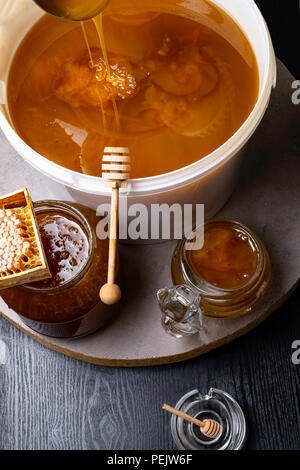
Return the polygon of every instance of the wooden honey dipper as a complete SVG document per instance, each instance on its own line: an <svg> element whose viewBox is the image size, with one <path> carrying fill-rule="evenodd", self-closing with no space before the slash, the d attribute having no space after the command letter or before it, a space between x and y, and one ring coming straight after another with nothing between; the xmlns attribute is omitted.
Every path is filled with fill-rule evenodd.
<svg viewBox="0 0 300 470"><path fill-rule="evenodd" d="M206 419L202 421L192 417L164 403L162 406L163 409L184 419L200 427L202 434L211 439L215 439L220 435L222 431L222 427L217 421L210 419Z"/></svg>
<svg viewBox="0 0 300 470"><path fill-rule="evenodd" d="M105 147L102 162L102 178L107 180L105 184L112 188L111 205L110 234L109 246L108 267L107 283L101 287L99 295L103 303L110 305L117 303L121 297L121 289L115 282L117 254L117 235L118 219L119 197L119 188L127 187L127 181L130 177L130 160L129 149L125 147Z"/></svg>

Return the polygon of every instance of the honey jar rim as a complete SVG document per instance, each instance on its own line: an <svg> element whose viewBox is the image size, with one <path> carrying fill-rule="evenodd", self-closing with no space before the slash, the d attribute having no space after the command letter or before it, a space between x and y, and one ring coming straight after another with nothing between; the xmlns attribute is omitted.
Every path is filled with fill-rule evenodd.
<svg viewBox="0 0 300 470"><path fill-rule="evenodd" d="M55 200L39 200L33 203L33 207L36 215L43 213L52 213L56 212L57 215L62 214L73 218L80 225L87 237L88 241L88 256L86 261L77 274L61 285L53 287L46 287L42 288L33 286L29 284L19 286L22 288L30 292L37 294L56 294L64 291L80 282L89 270L95 257L96 237L95 233L87 219L81 211L72 205L72 202L68 202ZM77 204L77 205L80 209L81 205Z"/></svg>
<svg viewBox="0 0 300 470"><path fill-rule="evenodd" d="M183 237L179 243L181 251L182 249L183 260L187 265L192 274L192 278L201 285L207 287L210 291L210 295L214 292L218 295L222 294L226 295L233 294L238 294L250 289L255 281L259 276L263 268L264 255L268 256L268 253L263 243L256 233L242 223L232 219L221 218L217 218L206 221L198 226L190 233L188 237ZM256 268L252 275L247 282L240 286L235 288L222 288L211 283L197 274L189 262L186 253L185 246L195 232L204 226L204 229L210 225L221 225L224 224L229 225L233 228L237 228L244 232L254 245L257 262ZM193 285L194 282L190 281ZM191 279L190 275L188 278Z"/></svg>

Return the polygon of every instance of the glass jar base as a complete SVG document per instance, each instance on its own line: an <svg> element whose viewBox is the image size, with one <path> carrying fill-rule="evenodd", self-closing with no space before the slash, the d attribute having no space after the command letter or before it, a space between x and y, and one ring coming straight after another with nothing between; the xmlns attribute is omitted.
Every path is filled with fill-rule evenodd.
<svg viewBox="0 0 300 470"><path fill-rule="evenodd" d="M113 318L117 315L117 309L113 306L104 306L100 301L95 305L96 306L83 316L67 322L57 323L44 323L19 315L23 322L34 331L45 336L56 338L80 338L94 333L101 328L102 328Z"/></svg>
<svg viewBox="0 0 300 470"><path fill-rule="evenodd" d="M193 417L201 420L208 419L216 420L222 427L222 432L217 438L213 439L208 438L203 435L199 427L177 416L173 415L171 419L171 429L173 438L179 450L241 450L246 442L247 430L245 418L243 412L237 402L227 393L217 389L211 388L207 395L201 395L198 390L193 390L182 397L178 402L176 406L177 409Z"/></svg>
<svg viewBox="0 0 300 470"><path fill-rule="evenodd" d="M171 320L162 315L161 318L161 323L164 330L170 335L178 339L186 337L192 336L199 333L199 329L189 329L188 331L184 331L183 328L179 325L178 327L175 322L171 322Z"/></svg>

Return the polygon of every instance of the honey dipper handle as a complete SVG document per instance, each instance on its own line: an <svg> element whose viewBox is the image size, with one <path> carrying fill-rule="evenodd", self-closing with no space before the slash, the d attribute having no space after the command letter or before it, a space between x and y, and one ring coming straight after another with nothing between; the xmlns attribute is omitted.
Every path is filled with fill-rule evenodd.
<svg viewBox="0 0 300 470"><path fill-rule="evenodd" d="M112 187L111 208L110 235L109 245L108 262L108 266L107 283L102 286L99 293L100 298L102 302L108 305L112 305L117 303L121 298L122 293L119 287L115 282L116 263L117 255L117 236L118 218L119 196L118 191L118 187Z"/></svg>
<svg viewBox="0 0 300 470"><path fill-rule="evenodd" d="M117 303L121 298L122 294L120 288L115 282L117 254L117 239L118 219L119 197L119 187L125 187L126 183L126 180L130 178L130 162L129 149L121 147L105 147L102 162L102 177L104 180L108 180L107 185L112 188L111 205L110 235L109 246L108 268L107 283L100 288L100 298L102 302L109 305Z"/></svg>
<svg viewBox="0 0 300 470"><path fill-rule="evenodd" d="M115 274L117 251L117 237L118 215L119 199L118 188L112 188L111 207L110 233L109 247L108 270L108 275L107 280L108 284L113 284L115 280Z"/></svg>
<svg viewBox="0 0 300 470"><path fill-rule="evenodd" d="M162 406L162 410L163 409L184 419L200 427L200 428L204 427L204 423L203 422L184 413L166 404L163 404Z"/></svg>

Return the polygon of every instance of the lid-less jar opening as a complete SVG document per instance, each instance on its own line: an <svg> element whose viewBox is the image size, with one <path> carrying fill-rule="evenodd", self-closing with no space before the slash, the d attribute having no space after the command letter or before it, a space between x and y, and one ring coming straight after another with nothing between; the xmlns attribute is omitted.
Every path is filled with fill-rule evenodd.
<svg viewBox="0 0 300 470"><path fill-rule="evenodd" d="M60 215L71 218L80 226L87 238L88 246L87 258L85 262L78 272L72 277L58 286L50 287L35 287L32 285L28 284L21 286L24 289L33 293L40 294L54 294L64 291L80 282L89 270L93 262L95 256L96 238L94 231L86 218L81 211L67 203L54 200L43 200L33 203L35 215L47 214Z"/></svg>
<svg viewBox="0 0 300 470"><path fill-rule="evenodd" d="M206 316L231 318L242 315L250 311L259 301L264 295L268 286L270 278L270 259L267 251L260 239L250 230L245 226L235 221L223 219L216 219L207 222L196 228L189 237L183 238L177 245L173 254L171 268L172 274L172 278L174 285L187 285L196 291L200 295L204 309L203 314ZM255 251L256 259L256 268L246 283L240 286L229 289L219 287L207 281L196 272L191 265L186 254L186 244L192 242L195 237L195 232L206 227L220 224L237 229L244 234Z"/></svg>
<svg viewBox="0 0 300 470"><path fill-rule="evenodd" d="M251 288L254 281L261 272L263 263L262 250L263 246L254 233L244 225L236 221L228 219L215 219L204 223L196 228L188 237L183 239L182 243L184 268L188 277L192 284L208 292L219 296L242 292ZM225 226L229 227L244 235L252 249L255 257L256 257L256 267L249 279L238 287L230 288L226 288L215 285L199 275L191 264L188 254L189 250L186 249L187 242L191 245L197 231L204 229L204 239L205 237L205 233L210 227L220 227Z"/></svg>

